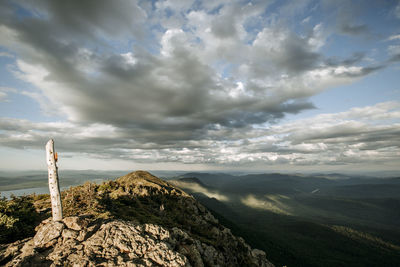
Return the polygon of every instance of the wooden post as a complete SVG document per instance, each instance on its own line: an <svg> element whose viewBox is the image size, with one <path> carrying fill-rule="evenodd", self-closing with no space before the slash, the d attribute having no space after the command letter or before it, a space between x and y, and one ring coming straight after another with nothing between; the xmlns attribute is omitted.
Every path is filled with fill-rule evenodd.
<svg viewBox="0 0 400 267"><path fill-rule="evenodd" d="M52 138L46 143L46 157L48 169L48 173L49 187L51 201L53 221L61 221L63 216L62 211L61 195L60 192L58 179L57 164L56 166L57 157L57 153L54 152L54 142Z"/></svg>

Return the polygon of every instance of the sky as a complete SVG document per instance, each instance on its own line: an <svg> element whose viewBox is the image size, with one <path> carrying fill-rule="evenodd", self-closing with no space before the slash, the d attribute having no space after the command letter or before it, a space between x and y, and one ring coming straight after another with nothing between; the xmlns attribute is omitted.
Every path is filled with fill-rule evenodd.
<svg viewBox="0 0 400 267"><path fill-rule="evenodd" d="M36 1L0 0L0 170L46 169L44 148L47 141L53 137L59 156L59 169L130 170L242 170L265 171L399 171L400 164L400 2L392 0L351 1L347 0L249 1L214 0L210 1L177 0L151 1L109 1L105 0L67 1L40 0Z"/></svg>

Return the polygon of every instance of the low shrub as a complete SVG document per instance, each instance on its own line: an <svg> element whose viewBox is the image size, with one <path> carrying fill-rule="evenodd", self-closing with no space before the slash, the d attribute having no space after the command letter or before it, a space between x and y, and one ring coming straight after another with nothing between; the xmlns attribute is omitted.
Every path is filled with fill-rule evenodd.
<svg viewBox="0 0 400 267"><path fill-rule="evenodd" d="M22 196L18 197L12 196L10 200L8 200L4 197L0 199L0 243L8 243L34 235L35 231L34 232L35 227L38 223L40 221L40 217L33 204L33 200L32 196Z"/></svg>

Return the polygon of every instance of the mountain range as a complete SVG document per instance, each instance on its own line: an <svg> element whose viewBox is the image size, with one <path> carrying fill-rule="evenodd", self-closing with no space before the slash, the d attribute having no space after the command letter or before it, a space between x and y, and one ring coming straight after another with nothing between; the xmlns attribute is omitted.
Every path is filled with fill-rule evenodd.
<svg viewBox="0 0 400 267"><path fill-rule="evenodd" d="M268 252L269 259L278 266L400 266L400 177L377 178L336 174L326 175L321 174L313 175L271 173L265 174L234 175L221 173L188 173L177 177L170 182L190 193L200 202L208 208L236 234L244 237L251 245Z"/></svg>

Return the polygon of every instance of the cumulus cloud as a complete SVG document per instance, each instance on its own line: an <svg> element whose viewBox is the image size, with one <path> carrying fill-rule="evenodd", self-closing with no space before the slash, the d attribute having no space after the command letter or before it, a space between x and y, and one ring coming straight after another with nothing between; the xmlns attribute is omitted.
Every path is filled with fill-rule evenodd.
<svg viewBox="0 0 400 267"><path fill-rule="evenodd" d="M400 40L400 34L395 34L397 35L392 35L388 37L390 38L386 39L389 41Z"/></svg>
<svg viewBox="0 0 400 267"><path fill-rule="evenodd" d="M97 53L72 42L67 44L65 40L60 40L46 34L43 28L53 32L58 24L51 24L41 18L35 18L28 24L23 22L6 26L10 34L7 42L19 44L19 52L25 60L18 60L19 77L41 89L52 105L46 110L54 110L55 106L72 121L89 122L93 121L125 127L164 131L161 139L185 139L193 138L193 134L218 124L231 127L242 127L249 124L260 123L283 117L285 113L296 113L313 105L287 102L293 97L287 96L276 101L263 101L264 99L254 98L251 94L241 98L229 94L236 86L234 81L219 76L211 66L202 60L196 52L196 48L192 49L188 43L190 36L180 29L171 29L166 31L161 38L161 55L155 55L143 50L130 52L130 61L122 54ZM296 70L303 66L291 67L287 58L278 60ZM296 49L301 50L299 45L291 55L296 55ZM138 139L148 134L137 134ZM300 56L304 61L308 54ZM34 64L39 61L40 65Z"/></svg>
<svg viewBox="0 0 400 267"><path fill-rule="evenodd" d="M277 165L288 164L295 166L338 165L367 162L374 164L389 164L395 162L399 155L398 149L400 145L398 137L400 133L400 102L384 102L377 105L351 109L345 112L330 114L323 114L310 118L288 123L270 126L266 128L244 128L233 130L227 126L219 129L210 129L196 139L182 139L161 144L153 142L136 141L132 136L137 133L126 129L104 124L77 124L69 122L47 123L34 123L26 120L12 119L1 119L0 124L2 131L0 135L0 145L9 147L18 148L41 149L49 136L57 138L58 150L68 153L84 152L93 157L102 158L114 158L134 160L138 162L162 162L199 163L215 165L231 166L238 165L250 167L259 164Z"/></svg>
<svg viewBox="0 0 400 267"><path fill-rule="evenodd" d="M117 4L106 1L72 1L64 2L41 0L33 4L23 1L1 2L0 7L0 45L15 53L13 73L19 79L35 87L36 91L21 92L37 101L45 114L66 118L60 123L43 123L1 117L0 145L9 147L41 149L48 136L56 137L61 150L70 153L83 152L95 157L130 159L139 162L170 162L224 164L282 163L301 164L344 162L344 157L353 158L350 153L367 153L373 145L374 136L385 134L388 143L383 142L378 154L390 157L397 144L393 137L396 132L395 126L377 125L345 119L338 123L335 116L327 130L314 129L318 123L309 123L308 127L287 124L278 126L273 125L287 115L315 108L308 98L334 86L350 83L380 69L386 65L365 65L363 61L365 54L358 51L346 58L334 58L324 55L322 50L328 37L325 23L314 24L306 33L298 33L274 16L266 16L265 12L270 6L268 1L251 2L247 4L225 1L157 1L154 5L140 1L125 1ZM286 6L278 12L293 14L310 5L310 1L303 1L295 6ZM344 19L347 33L363 32L363 25L354 24L347 15ZM0 100L6 98L6 92L0 90ZM328 119L318 117L312 122ZM395 110L389 112L397 119ZM323 157L312 155L321 152ZM388 106L380 107L388 112Z"/></svg>
<svg viewBox="0 0 400 267"><path fill-rule="evenodd" d="M34 3L20 1L16 1L22 6L36 13L45 18L52 23L51 29L57 29L58 31L51 31L52 34L75 37L78 35L82 38L92 37L97 39L97 37L109 36L121 38L125 35L143 36L144 32L142 32L143 27L141 25L146 18L146 14L138 5L137 0L130 0L115 4L105 0L89 0L84 2L75 0L71 1L57 3L50 0L41 0ZM37 23L34 19L30 22Z"/></svg>
<svg viewBox="0 0 400 267"><path fill-rule="evenodd" d="M320 55L312 51L310 44L308 43L308 39L300 38L297 36L278 28L279 29L274 29L264 28L257 36L253 44L255 52L254 62L256 58L263 59L268 58L271 62L271 68L276 67L292 72L299 72L308 70L316 67L317 62ZM256 62L260 64L264 62Z"/></svg>

